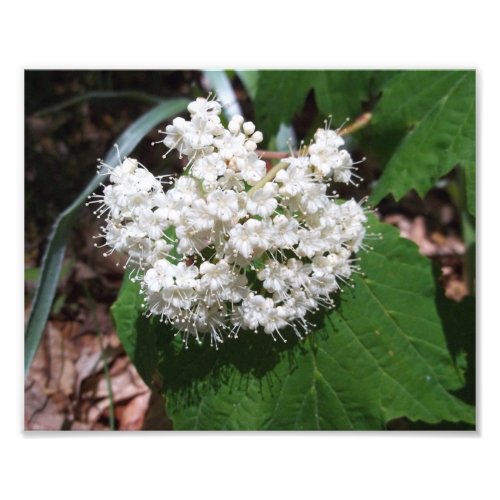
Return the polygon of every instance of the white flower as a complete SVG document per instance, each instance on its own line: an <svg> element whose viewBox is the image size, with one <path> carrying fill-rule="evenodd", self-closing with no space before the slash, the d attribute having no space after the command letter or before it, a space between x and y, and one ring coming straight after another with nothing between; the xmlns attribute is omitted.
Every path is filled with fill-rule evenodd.
<svg viewBox="0 0 500 500"><path fill-rule="evenodd" d="M318 129L314 135L315 144L320 146L323 148L328 148L337 149L345 144L343 138L334 131L330 129Z"/></svg>
<svg viewBox="0 0 500 500"><path fill-rule="evenodd" d="M332 168L332 158L337 153L339 148L344 144L344 140L332 130L318 129L314 136L315 141L308 148L311 157L310 160L311 164L319 169L325 176L329 175Z"/></svg>
<svg viewBox="0 0 500 500"><path fill-rule="evenodd" d="M275 181L281 184L279 191L280 195L284 197L285 199L294 197L300 194L312 184L313 180L313 174L306 168L304 168L295 162L292 162L287 168L279 171L275 177Z"/></svg>
<svg viewBox="0 0 500 500"><path fill-rule="evenodd" d="M243 179L250 185L253 186L257 184L265 175L266 171L266 166L265 162L259 159L255 153L250 153L244 162L238 165Z"/></svg>
<svg viewBox="0 0 500 500"><path fill-rule="evenodd" d="M217 187L226 190L230 189L239 192L245 190L245 185L242 178L241 173L235 171L230 169L227 169L222 177L219 178L217 182Z"/></svg>
<svg viewBox="0 0 500 500"><path fill-rule="evenodd" d="M226 310L224 306L221 307L217 304L213 304L209 306L202 305L196 309L196 313L194 317L194 324L190 321L191 330L194 330L194 334L198 339L198 333L210 333L211 345L216 345L223 342L223 332L229 328L226 324Z"/></svg>
<svg viewBox="0 0 500 500"><path fill-rule="evenodd" d="M168 191L167 196L171 193L172 198L176 201L180 202L185 205L189 205L197 199L203 197L199 184L196 179L186 176L182 176L176 181L175 185L172 189Z"/></svg>
<svg viewBox="0 0 500 500"><path fill-rule="evenodd" d="M120 183L129 176L134 173L138 166L138 160L130 158L125 158L122 163L111 169L110 176L110 181L114 184L118 184Z"/></svg>
<svg viewBox="0 0 500 500"><path fill-rule="evenodd" d="M222 108L219 102L215 100L208 100L202 97L198 97L194 102L191 102L188 106L188 110L192 117L197 116L197 115L205 119L212 119L221 113Z"/></svg>
<svg viewBox="0 0 500 500"><path fill-rule="evenodd" d="M295 289L291 293L285 302L286 305L291 313L289 317L291 320L295 317L303 318L308 313L312 312L317 309L318 306L316 300L308 296L304 291Z"/></svg>
<svg viewBox="0 0 500 500"><path fill-rule="evenodd" d="M253 330L257 329L259 325L264 326L269 315L269 311L274 308L274 301L270 298L266 298L260 295L256 294L248 297L242 302L241 309L243 319L246 328Z"/></svg>
<svg viewBox="0 0 500 500"><path fill-rule="evenodd" d="M177 249L178 253L189 255L200 254L201 251L208 246L211 240L211 235L210 231L197 231L190 225L188 220L180 218L180 224L176 226L176 234L178 238ZM185 225L181 223L185 221Z"/></svg>
<svg viewBox="0 0 500 500"><path fill-rule="evenodd" d="M242 225L238 224L230 231L228 245L236 251L234 252L240 254L247 259L261 254L270 247L271 239L270 224L254 219L250 219Z"/></svg>
<svg viewBox="0 0 500 500"><path fill-rule="evenodd" d="M230 271L230 266L226 261L222 260L215 264L213 264L207 261L203 262L200 267L201 281L202 287L206 288L213 292L223 292L229 286L230 286L233 280L233 276Z"/></svg>
<svg viewBox="0 0 500 500"><path fill-rule="evenodd" d="M335 182L349 183L351 179L353 167L353 162L348 152L344 150L340 150L335 161L335 165L333 173L333 178Z"/></svg>
<svg viewBox="0 0 500 500"><path fill-rule="evenodd" d="M273 229L272 233L273 239L273 245L278 248L290 248L297 244L299 240L298 232L299 224L296 219L288 217L279 213L272 221Z"/></svg>
<svg viewBox="0 0 500 500"><path fill-rule="evenodd" d="M367 219L363 207L354 200L342 202L326 194L329 182L351 182L353 163L341 137L332 130L319 129L315 134L313 143L298 154L284 159L285 167L266 176L266 164L255 152L263 137L254 124L234 115L226 130L220 120L221 106L217 101L199 98L188 106L190 120L176 118L166 128L165 146L188 157L183 175L173 181L166 176L156 177L135 159L126 158L114 169L108 168L110 182L101 195L94 194L89 203L97 204L96 216L107 218L99 236L108 248L104 255L120 252L128 254L127 266L136 267L133 279L139 281L148 314L156 315L182 333L184 342L193 337L200 343L205 334L215 347L227 338L236 338L240 330L256 330L283 339L282 330L289 326L300 339L312 327L306 316L320 307L334 307L331 295L350 279L354 268L352 254L362 248Z"/></svg>
<svg viewBox="0 0 500 500"><path fill-rule="evenodd" d="M124 252L128 249L127 240L127 232L126 228L119 223L115 222L114 220L110 220L107 225L106 230L104 236L106 243L111 249L107 254L108 255L115 251L120 252Z"/></svg>
<svg viewBox="0 0 500 500"><path fill-rule="evenodd" d="M191 207L185 210L184 216L189 226L196 231L202 232L211 230L214 225L214 214L210 211L205 199L197 199L192 203Z"/></svg>
<svg viewBox="0 0 500 500"><path fill-rule="evenodd" d="M202 155L209 154L214 150L212 145L217 137L224 133L224 128L220 122L218 114L220 111L220 104L214 101L209 101L202 98L189 105L191 114L191 120L187 121L182 118L175 118L172 124L166 127L166 136L163 142L169 150L177 149L181 156L186 155L191 158Z"/></svg>
<svg viewBox="0 0 500 500"><path fill-rule="evenodd" d="M335 276L330 274L326 274L320 277L313 275L310 279L308 284L308 288L310 292L318 298L321 297L326 297L330 294L338 289L339 287Z"/></svg>
<svg viewBox="0 0 500 500"><path fill-rule="evenodd" d="M232 117L228 125L228 130L214 140L214 145L217 149L221 157L225 160L230 160L233 158L244 160L248 154L257 149L257 144L263 140L262 132L255 131L255 125L251 122L247 122L243 123L243 117L237 115Z"/></svg>
<svg viewBox="0 0 500 500"><path fill-rule="evenodd" d="M326 184L313 183L306 186L303 190L298 202L300 208L305 215L313 214L327 207L329 203L329 199L326 195Z"/></svg>
<svg viewBox="0 0 500 500"><path fill-rule="evenodd" d="M245 144L246 138L244 134L240 133L238 128L238 131L234 133L225 130L215 141L214 146L216 147L221 158L225 160L229 160L234 157L239 158L245 158L247 151ZM234 119L229 123L233 126L233 130L237 131Z"/></svg>
<svg viewBox="0 0 500 500"><path fill-rule="evenodd" d="M183 287L195 288L197 286L195 280L199 273L199 268L195 265L188 265L183 262L179 262L175 267L175 274L176 286Z"/></svg>
<svg viewBox="0 0 500 500"><path fill-rule="evenodd" d="M218 177L223 176L226 170L226 164L217 153L213 153L195 160L191 168L191 174L195 177L203 181L203 185L205 189L209 189L214 186Z"/></svg>
<svg viewBox="0 0 500 500"><path fill-rule="evenodd" d="M262 188L256 190L248 199L246 206L249 213L253 215L258 215L261 217L268 217L275 211L278 205L278 202L276 198L277 189L277 185L271 182L265 184Z"/></svg>
<svg viewBox="0 0 500 500"><path fill-rule="evenodd" d="M330 253L327 258L331 265L331 273L338 277L349 279L352 273L352 269L349 261L350 251L344 248L340 250L338 254L336 253Z"/></svg>
<svg viewBox="0 0 500 500"><path fill-rule="evenodd" d="M233 190L222 190L218 189L207 194L207 209L209 213L219 220L225 222L232 220L237 215L239 208L238 196Z"/></svg>
<svg viewBox="0 0 500 500"><path fill-rule="evenodd" d="M263 282L263 286L270 292L276 292L280 295L284 294L288 289L287 278L290 272L289 268L285 265L273 260L271 260L261 271L257 273L258 278Z"/></svg>
<svg viewBox="0 0 500 500"><path fill-rule="evenodd" d="M190 157L195 155L196 153L207 154L211 153L213 149L212 145L216 136L220 135L224 130L219 119L207 119L198 115L194 115L191 121L191 127L188 132L184 137L184 139L190 151L185 153Z"/></svg>
<svg viewBox="0 0 500 500"><path fill-rule="evenodd" d="M335 182L349 183L352 175L353 163L349 153L345 150L338 149L344 145L344 140L335 132L331 130L318 129L314 137L316 141L309 146L310 159L311 165L313 165L321 175L328 178L333 176Z"/></svg>
<svg viewBox="0 0 500 500"><path fill-rule="evenodd" d="M251 290L248 286L248 280L244 274L239 274L233 273L233 279L230 284L226 289L225 287L223 298L233 304L235 304L239 302L247 297L251 294Z"/></svg>
<svg viewBox="0 0 500 500"><path fill-rule="evenodd" d="M160 181L150 172L144 168L139 168L135 170L133 175L133 179L136 184L139 191L148 192L151 190L159 191L158 190L162 189Z"/></svg>
<svg viewBox="0 0 500 500"><path fill-rule="evenodd" d="M300 289L309 283L309 275L311 271L310 264L305 264L301 261L295 258L291 258L287 260L287 268L289 269L289 273L287 275L287 281L290 285L291 288L298 290Z"/></svg>
<svg viewBox="0 0 500 500"><path fill-rule="evenodd" d="M157 240L161 239L166 228L169 227L169 223L165 216L164 212L162 212L157 210L153 211L148 209L147 210L143 210L138 218L138 226L146 233L149 238L153 240Z"/></svg>
<svg viewBox="0 0 500 500"><path fill-rule="evenodd" d="M300 240L297 250L297 254L301 256L305 256L309 258L313 257L316 254L325 251L326 249L325 241L321 238L321 234L320 230L316 229L312 230L302 229L297 232Z"/></svg>
<svg viewBox="0 0 500 500"><path fill-rule="evenodd" d="M150 292L159 292L164 288L174 286L175 266L171 264L171 263L164 259L159 259L153 266L153 267L146 272L144 278L144 282Z"/></svg>
<svg viewBox="0 0 500 500"><path fill-rule="evenodd" d="M291 170L299 170L305 171L309 170L310 164L310 156L302 154L296 157L292 156L293 157L288 157L282 160L283 163L289 164L289 169L291 166Z"/></svg>
<svg viewBox="0 0 500 500"><path fill-rule="evenodd" d="M167 258L170 254L173 248L173 245L169 244L163 239L160 239L155 241L151 247L146 259L148 267L153 265L158 261Z"/></svg>
<svg viewBox="0 0 500 500"><path fill-rule="evenodd" d="M182 156L182 152L188 150L188 148L184 141L184 137L188 132L191 127L191 124L181 117L178 117L174 119L172 124L166 127L166 136L163 142L169 150L176 148L180 151Z"/></svg>
<svg viewBox="0 0 500 500"><path fill-rule="evenodd" d="M333 268L333 261L326 256L320 255L315 255L312 260L311 267L313 272L315 276L320 277L330 274L332 274Z"/></svg>
<svg viewBox="0 0 500 500"><path fill-rule="evenodd" d="M287 320L287 316L289 315L287 308L281 306L273 307L266 311L267 313L264 324L262 325L265 333L270 334L274 337L274 333L276 333L282 338L279 330L283 328L288 324Z"/></svg>

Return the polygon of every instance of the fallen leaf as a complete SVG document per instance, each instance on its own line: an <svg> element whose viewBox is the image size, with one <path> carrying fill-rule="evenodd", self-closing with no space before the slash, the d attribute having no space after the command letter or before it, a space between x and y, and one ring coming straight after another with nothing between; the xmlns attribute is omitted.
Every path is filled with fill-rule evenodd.
<svg viewBox="0 0 500 500"><path fill-rule="evenodd" d="M119 430L141 430L143 425L151 396L151 392L149 391L132 398L130 401L124 408L119 420Z"/></svg>

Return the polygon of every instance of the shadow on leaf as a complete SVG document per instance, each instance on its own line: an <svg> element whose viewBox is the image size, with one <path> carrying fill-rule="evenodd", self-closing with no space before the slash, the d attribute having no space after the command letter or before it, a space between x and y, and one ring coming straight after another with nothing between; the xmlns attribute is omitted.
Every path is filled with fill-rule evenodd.
<svg viewBox="0 0 500 500"><path fill-rule="evenodd" d="M210 345L210 340L207 335L200 345L192 341L185 347L179 335L175 335L171 327L160 322L155 318L147 319L139 317L136 324L138 337L142 337L142 344L147 336L149 346L154 338L156 344L157 357L155 369L160 381L162 392L167 395L169 406L177 408L186 405L196 405L207 392L215 393L224 385L242 390L252 379L257 380L261 385L265 384L269 390L273 390L273 382L280 379L274 371L276 365L286 358L290 374L297 368L300 356L315 348L315 334L311 334L300 341L291 327L281 332L286 341L274 340L263 332L242 331L236 339L227 340L216 348ZM324 323L326 310L317 313L312 319L320 328ZM147 372L152 371L149 366Z"/></svg>

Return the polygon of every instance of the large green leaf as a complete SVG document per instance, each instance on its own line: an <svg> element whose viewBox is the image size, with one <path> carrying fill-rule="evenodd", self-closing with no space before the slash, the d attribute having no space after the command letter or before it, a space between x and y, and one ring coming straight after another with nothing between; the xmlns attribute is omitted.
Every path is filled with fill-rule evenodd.
<svg viewBox="0 0 500 500"><path fill-rule="evenodd" d="M391 79L383 89L382 98L374 110L373 127L382 140L399 132L403 138L390 159L373 193L371 201L375 204L391 192L397 200L413 188L423 197L437 180L458 164L466 169L468 207L473 215L475 211L475 191L473 182L475 175L475 73L471 71L411 71L402 73Z"/></svg>
<svg viewBox="0 0 500 500"><path fill-rule="evenodd" d="M99 175L93 178L71 205L60 214L55 222L46 247L42 263L40 281L34 299L31 312L25 332L25 372L26 374L35 355L39 345L56 291L67 241L77 217L79 208L84 204L88 197L99 185L104 179ZM121 155L128 155L149 131L161 122L182 111L187 105L188 101L182 98L164 101L140 117L126 129L117 141ZM105 157L105 163L114 167L117 163L116 150L112 148Z"/></svg>
<svg viewBox="0 0 500 500"><path fill-rule="evenodd" d="M394 74L394 72L358 71L348 70L344 71L317 70L313 71L260 71L259 76L257 94L254 103L258 128L263 131L266 138L273 136L278 130L280 123L290 123L295 115L302 110L307 94L313 89L318 109L325 119L331 113L334 125L340 125L347 117L354 118L362 111L362 102L374 95L383 82Z"/></svg>
<svg viewBox="0 0 500 500"><path fill-rule="evenodd" d="M383 429L388 421L400 417L432 423L441 421L474 423L474 409L451 393L464 385L463 365L456 366L447 344L465 336L462 328L473 328L473 324L451 322L440 316L444 303L434 281L430 262L420 254L414 243L399 238L397 229L374 221L372 227L384 237L375 243L372 251L362 256L362 267L367 277L357 275L354 289L346 288L336 310L317 320L318 330L302 343L290 336L287 344L272 341L267 335L249 333L234 341L228 341L217 351L207 345L183 348L166 326L144 318L138 308L132 306L138 285L125 280L120 296L112 310L119 336L141 373L148 371L147 383L152 379L151 370L156 370L169 404L169 412L177 429ZM157 355L150 357L151 345L156 345ZM143 341L150 347L139 347Z"/></svg>

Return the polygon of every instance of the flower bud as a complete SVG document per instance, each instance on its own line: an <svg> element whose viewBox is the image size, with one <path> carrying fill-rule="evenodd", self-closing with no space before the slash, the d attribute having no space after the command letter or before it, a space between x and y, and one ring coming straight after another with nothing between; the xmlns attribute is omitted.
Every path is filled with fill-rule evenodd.
<svg viewBox="0 0 500 500"><path fill-rule="evenodd" d="M251 138L254 142L258 144L259 143L263 141L263 136L262 132L258 131L256 131L251 137Z"/></svg>
<svg viewBox="0 0 500 500"><path fill-rule="evenodd" d="M254 123L250 122L245 122L243 125L243 130L245 134L245 135L249 136L253 134L255 131L255 127Z"/></svg>

